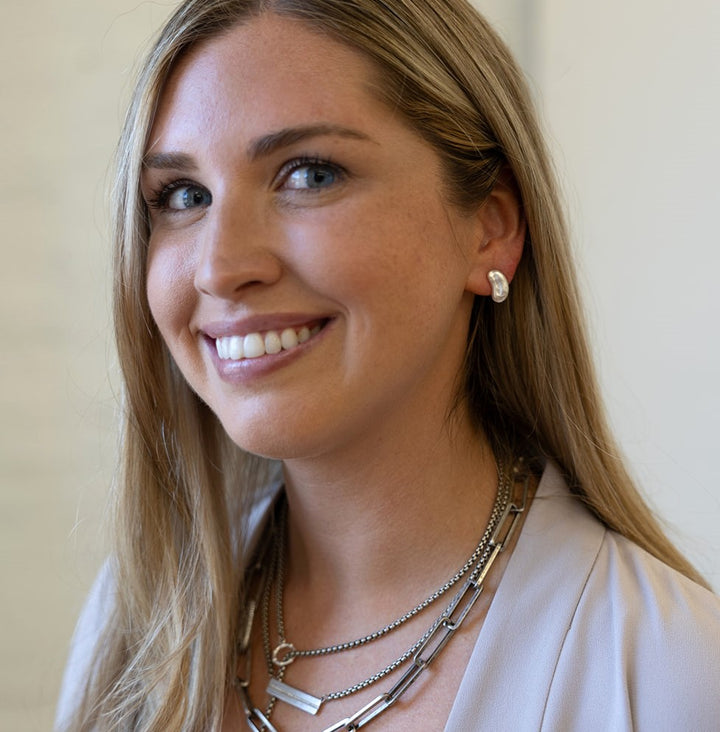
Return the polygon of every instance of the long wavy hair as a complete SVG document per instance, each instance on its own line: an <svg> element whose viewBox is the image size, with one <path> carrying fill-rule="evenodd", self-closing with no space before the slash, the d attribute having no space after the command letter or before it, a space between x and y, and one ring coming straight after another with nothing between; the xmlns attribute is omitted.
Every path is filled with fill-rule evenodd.
<svg viewBox="0 0 720 732"><path fill-rule="evenodd" d="M124 378L122 469L116 492L113 567L117 598L71 729L207 732L220 727L228 679L232 678L237 619L243 602L242 541L249 504L275 467L242 451L230 441L214 415L189 388L170 355L151 316L145 291L148 217L139 189L143 155L163 85L180 57L192 47L266 11L293 18L364 54L375 64L382 87L379 92L442 157L450 200L461 207L477 207L491 190L501 170L512 171L527 224L527 236L509 300L501 307L477 296L468 340L463 394L474 420L498 454L531 453L556 461L575 494L607 525L686 575L703 582L666 537L635 488L609 430L588 349L571 254L554 175L522 75L502 41L466 0L185 0L166 23L141 70L118 149L113 203L115 250L114 312L118 353Z"/></svg>

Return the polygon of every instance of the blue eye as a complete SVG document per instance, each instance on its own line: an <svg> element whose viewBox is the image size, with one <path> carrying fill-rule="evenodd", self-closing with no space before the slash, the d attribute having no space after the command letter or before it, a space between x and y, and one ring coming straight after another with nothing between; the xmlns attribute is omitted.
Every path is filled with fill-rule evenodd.
<svg viewBox="0 0 720 732"><path fill-rule="evenodd" d="M193 184L180 184L171 189L166 192L165 197L164 206L169 209L174 210L184 210L199 207L206 207L210 205L212 201L212 196L208 190L200 186Z"/></svg>
<svg viewBox="0 0 720 732"><path fill-rule="evenodd" d="M296 167L287 177L283 187L296 190L309 189L318 189L327 188L337 182L340 176L339 171L337 167L326 163L307 163Z"/></svg>

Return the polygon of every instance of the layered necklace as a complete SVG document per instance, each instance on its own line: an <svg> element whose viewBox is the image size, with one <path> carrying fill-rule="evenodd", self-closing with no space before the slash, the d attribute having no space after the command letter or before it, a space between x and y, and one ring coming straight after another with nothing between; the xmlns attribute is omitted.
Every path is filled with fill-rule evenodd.
<svg viewBox="0 0 720 732"><path fill-rule="evenodd" d="M508 474L498 462L498 488L490 519L476 548L455 574L417 605L380 629L356 639L314 649L299 649L287 639L284 620L284 602L287 520L287 506L284 500L278 501L275 521L271 522L248 579L257 589L257 594L248 604L242 625L243 632L238 644L240 670L234 682L249 729L259 732L279 732L269 719L277 702L286 703L311 715L317 714L323 705L352 695L375 684L402 666L407 666L398 681L352 715L326 728L323 732L338 732L356 730L368 724L396 702L415 682L442 651L467 617L482 592L485 579L497 557L510 541L526 506L531 473L520 459ZM335 655L365 646L390 634L458 586L454 596L423 634L401 655L369 676L345 688L329 691L318 696L287 684L284 680L285 669L297 660ZM255 618L260 613L263 651L270 680L267 687L268 702L263 711L253 704L249 695L251 664L250 652ZM273 593L275 598L276 633L278 641L274 648L271 639L270 609Z"/></svg>

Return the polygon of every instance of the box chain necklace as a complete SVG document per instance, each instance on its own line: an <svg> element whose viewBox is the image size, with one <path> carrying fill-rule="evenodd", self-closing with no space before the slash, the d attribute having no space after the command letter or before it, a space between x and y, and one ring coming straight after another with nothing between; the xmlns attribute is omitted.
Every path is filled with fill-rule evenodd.
<svg viewBox="0 0 720 732"><path fill-rule="evenodd" d="M277 527L268 536L260 561L252 569L262 575L257 599L248 603L243 635L238 646L238 655L244 662L244 674L238 674L234 682L248 726L254 732L278 732L269 719L277 699L287 703L310 714L316 714L324 703L348 696L377 682L412 657L410 666L392 688L378 696L354 714L326 728L323 732L340 732L360 729L397 701L439 654L463 622L482 592L485 578L497 557L512 538L520 518L525 510L531 474L520 459L513 469L513 482L508 478L498 462L499 485L495 502L489 523L476 549L460 570L449 580L414 608L381 629L356 640L316 649L298 650L285 638L282 610L282 591L284 583L284 566L285 504ZM288 685L282 681L286 667L298 657L314 657L337 653L365 645L391 632L434 602L468 573L474 563L474 568L448 606L421 637L404 654L377 673L345 689L317 697ZM248 690L250 682L250 646L255 613L261 596L262 600L263 649L270 679L267 691L271 700L264 712L252 704ZM279 644L271 651L269 624L269 606L273 583L277 585L276 595ZM269 540L276 531L280 532L271 561L265 561ZM518 501L511 500L511 486L512 482L523 485Z"/></svg>

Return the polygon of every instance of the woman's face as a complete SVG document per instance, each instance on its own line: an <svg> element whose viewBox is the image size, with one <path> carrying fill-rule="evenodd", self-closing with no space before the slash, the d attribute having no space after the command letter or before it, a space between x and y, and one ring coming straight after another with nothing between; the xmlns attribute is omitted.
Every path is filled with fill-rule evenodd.
<svg viewBox="0 0 720 732"><path fill-rule="evenodd" d="M147 288L151 311L172 355L192 388L215 412L234 441L246 450L277 458L313 458L401 436L411 438L424 419L443 420L456 388L456 376L462 364L473 295L466 288L472 257L482 238L477 216L464 214L447 204L439 160L433 149L373 95L373 68L364 57L295 21L266 14L192 50L176 67L165 88L146 151L142 188L151 219Z"/></svg>

